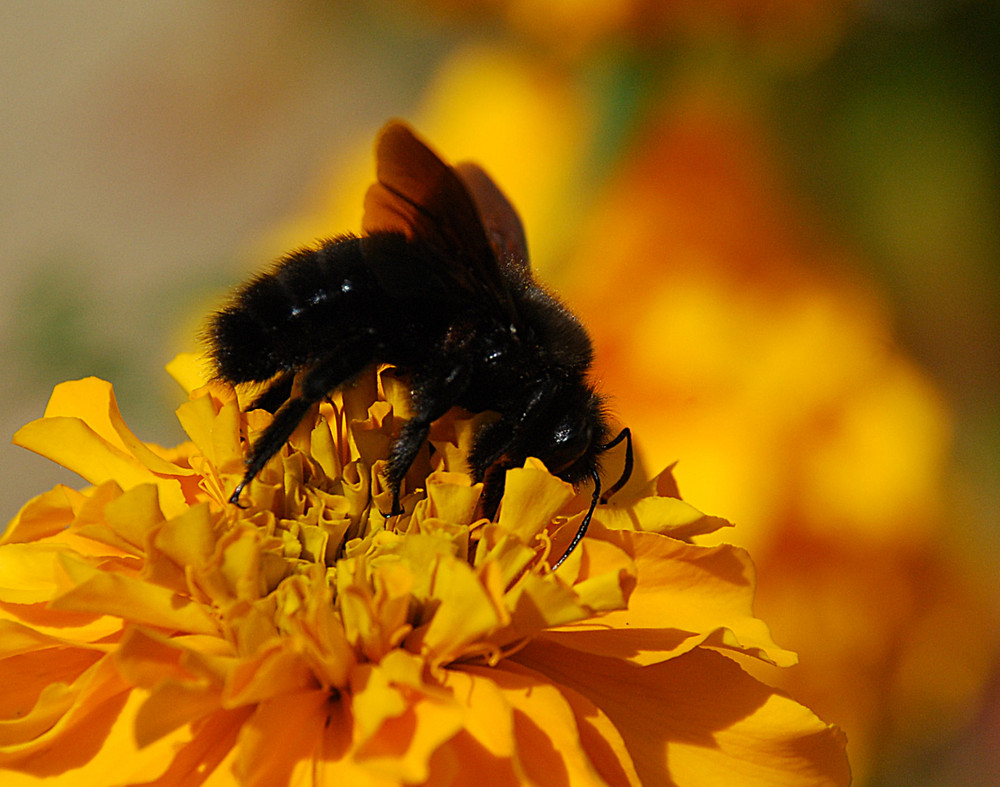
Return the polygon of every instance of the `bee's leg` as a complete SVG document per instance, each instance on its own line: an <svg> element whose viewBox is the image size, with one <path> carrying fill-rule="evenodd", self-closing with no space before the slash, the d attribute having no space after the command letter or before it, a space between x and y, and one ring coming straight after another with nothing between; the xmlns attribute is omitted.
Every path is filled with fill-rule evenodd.
<svg viewBox="0 0 1000 787"><path fill-rule="evenodd" d="M503 459L504 470L521 465L529 454L530 439L533 435L533 430L541 414L554 400L557 393L557 386L554 380L544 379L525 401L495 422L485 425L478 431L468 459L475 481L485 480L489 470ZM502 497L503 485L502 480L498 487Z"/></svg>
<svg viewBox="0 0 1000 787"><path fill-rule="evenodd" d="M491 470L506 454L514 442L514 436L517 426L508 419L501 416L499 420L484 425L477 431L474 443L467 458L474 480L486 482ZM499 483L502 496L503 483Z"/></svg>
<svg viewBox="0 0 1000 787"><path fill-rule="evenodd" d="M505 463L495 463L486 469L483 479L483 490L480 498L481 514L492 521L495 517L505 490L505 483L506 473L509 468Z"/></svg>
<svg viewBox="0 0 1000 787"><path fill-rule="evenodd" d="M405 512L400 502L402 482L428 435L431 423L434 419L425 419L418 414L405 423L392 445L388 463L384 474L392 493L392 506L386 518L396 516Z"/></svg>
<svg viewBox="0 0 1000 787"><path fill-rule="evenodd" d="M246 470L243 478L230 497L229 502L239 505L239 498L242 491L256 476L285 443L312 406L318 400L304 397L296 397L286 402L277 412L271 423L254 443L246 464Z"/></svg>
<svg viewBox="0 0 1000 787"><path fill-rule="evenodd" d="M452 365L448 370L432 370L433 373L415 377L411 381L411 405L414 414L403 426L392 445L384 476L393 494L393 506L389 516L397 515L403 512L399 501L401 484L429 433L431 423L445 414L455 403L468 384L469 372L468 367Z"/></svg>
<svg viewBox="0 0 1000 787"><path fill-rule="evenodd" d="M252 446L250 454L246 461L246 470L243 478L230 497L229 502L238 505L241 492L249 484L286 442L313 405L370 363L373 350L367 342L356 342L354 347L342 347L337 355L324 358L316 362L302 377L301 391L298 395L288 399L276 412L272 421ZM284 384L283 376L278 382ZM264 395L270 395L270 388Z"/></svg>
<svg viewBox="0 0 1000 787"><path fill-rule="evenodd" d="M495 517L505 490L505 479L507 470L522 465L530 452L530 439L540 414L553 402L558 388L554 381L546 379L532 390L529 397L512 410L516 415L504 415L498 420L484 426L477 432L473 446L467 459L475 481L482 481L484 485L480 501L482 515L492 520Z"/></svg>
<svg viewBox="0 0 1000 787"><path fill-rule="evenodd" d="M263 392L256 397L248 409L263 409L274 414L291 396L295 374L295 371L285 371L273 380Z"/></svg>

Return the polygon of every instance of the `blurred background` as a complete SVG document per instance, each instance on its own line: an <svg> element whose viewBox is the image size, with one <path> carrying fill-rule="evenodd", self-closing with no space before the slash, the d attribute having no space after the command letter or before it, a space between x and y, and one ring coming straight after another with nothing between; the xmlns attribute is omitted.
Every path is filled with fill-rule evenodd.
<svg viewBox="0 0 1000 787"><path fill-rule="evenodd" d="M787 671L747 667L846 730L856 785L995 784L1000 778L1000 514L1000 147L1000 11L994 2L798 0L460 0L263 3L159 1L131 4L53 1L0 3L0 276L1 512L5 523L32 496L77 478L8 442L20 425L40 416L54 384L92 374L113 382L125 420L142 439L171 445L185 439L172 414L183 394L162 368L179 351L196 349L200 323L229 287L290 247L360 226L361 197L373 174L371 142L387 118L404 117L449 161L474 158L489 170L522 213L535 266L591 328L598 354L597 372L618 416L634 429L646 473L671 464L688 501L737 524L721 537L749 548L760 573L757 612L801 662Z"/></svg>

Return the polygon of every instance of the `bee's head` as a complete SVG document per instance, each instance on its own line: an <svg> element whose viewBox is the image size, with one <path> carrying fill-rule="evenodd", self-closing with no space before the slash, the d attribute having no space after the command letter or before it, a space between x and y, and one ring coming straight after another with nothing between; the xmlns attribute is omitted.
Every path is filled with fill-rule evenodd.
<svg viewBox="0 0 1000 787"><path fill-rule="evenodd" d="M576 483L591 476L598 466L599 456L607 439L607 419L603 398L591 389L583 388L579 397L571 397L569 401L562 400L559 405L560 411L550 422L554 425L546 440L547 450L543 459L552 473L571 483Z"/></svg>

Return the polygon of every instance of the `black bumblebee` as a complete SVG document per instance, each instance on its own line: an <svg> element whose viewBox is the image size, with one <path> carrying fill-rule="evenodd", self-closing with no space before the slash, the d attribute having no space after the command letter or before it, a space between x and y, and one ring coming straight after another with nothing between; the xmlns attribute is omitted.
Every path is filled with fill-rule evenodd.
<svg viewBox="0 0 1000 787"><path fill-rule="evenodd" d="M467 460L475 482L485 481L481 506L485 517L494 517L502 495L505 471L535 455L553 472L572 484L591 478L595 486L591 508L561 563L583 535L600 495L599 460L602 453L628 436L627 429L610 441L603 400L587 380L592 360L592 345L582 324L532 277L523 229L516 212L490 178L475 164L446 165L402 123L392 122L381 131L376 144L377 180L365 197L362 237L343 235L285 256L270 270L238 288L230 303L212 317L206 330L216 377L230 383L269 383L253 405L275 413L275 418L251 448L245 475L229 500L237 505L242 490L282 446L313 405L375 363L393 364L409 381L413 414L394 440L384 476L393 495L392 515L400 513L400 485L435 421L456 405L473 412L496 411L500 419L480 427ZM632 467L629 440L624 474L608 495L623 485Z"/></svg>

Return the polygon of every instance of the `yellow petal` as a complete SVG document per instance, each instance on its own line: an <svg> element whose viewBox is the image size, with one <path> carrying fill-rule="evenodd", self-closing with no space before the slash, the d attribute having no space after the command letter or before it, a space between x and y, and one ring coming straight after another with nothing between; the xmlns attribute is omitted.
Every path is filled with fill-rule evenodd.
<svg viewBox="0 0 1000 787"><path fill-rule="evenodd" d="M464 524L471 524L482 486L472 485L470 477L466 473L442 472L438 471L427 477L427 493L430 506L429 515L448 522Z"/></svg>
<svg viewBox="0 0 1000 787"><path fill-rule="evenodd" d="M436 610L428 625L417 628L405 641L405 647L416 650L427 657L434 664L447 663L462 655L467 647L482 639L504 622L491 597L472 568L465 561L454 558L443 558L437 563L430 599Z"/></svg>
<svg viewBox="0 0 1000 787"><path fill-rule="evenodd" d="M32 422L21 428L14 436L13 440L15 444L33 451L71 470L95 485L114 480L126 488L158 480L151 472L123 450L99 435L78 417L47 417Z"/></svg>
<svg viewBox="0 0 1000 787"><path fill-rule="evenodd" d="M15 543L0 545L0 600L18 604L30 604L50 600L56 593L60 586L55 575L59 555L68 551L66 547L60 545L24 544Z"/></svg>
<svg viewBox="0 0 1000 787"><path fill-rule="evenodd" d="M176 413L182 427L204 456L211 462L213 467L220 473L241 473L243 468L243 455L240 440L240 412L239 403L234 397L219 404L212 396L202 395L182 404Z"/></svg>
<svg viewBox="0 0 1000 787"><path fill-rule="evenodd" d="M54 535L65 529L73 521L74 513L68 499L76 493L63 485L57 485L55 488L33 499L22 508L0 536L0 544L37 541L48 536Z"/></svg>
<svg viewBox="0 0 1000 787"><path fill-rule="evenodd" d="M372 737L387 719L401 715L407 707L403 694L390 682L388 674L377 669L375 664L365 664L358 667L351 677L353 701L352 706L360 740L364 741Z"/></svg>
<svg viewBox="0 0 1000 787"><path fill-rule="evenodd" d="M669 658L704 643L738 650L781 666L789 666L796 661L794 654L775 645L765 624L753 616L752 607L755 579L751 562L744 551L727 545L711 548L692 545L654 534L605 531L596 525L594 537L609 540L634 557L638 575L636 586L630 597L627 609L609 612L597 622L584 622L558 631L546 632L543 637L570 647L576 647L607 655L615 655L643 664Z"/></svg>
<svg viewBox="0 0 1000 787"><path fill-rule="evenodd" d="M529 459L523 468L515 468L507 471L505 491L498 524L518 537L523 543L532 544L536 535L550 524L553 518L575 495L572 486L551 475L538 460Z"/></svg>
<svg viewBox="0 0 1000 787"><path fill-rule="evenodd" d="M581 604L596 613L624 609L636 584L636 566L630 556L618 546L606 541L591 538L586 540L578 547L581 559L578 564L580 570L572 587ZM561 566L559 573L561 578L566 578Z"/></svg>
<svg viewBox="0 0 1000 787"><path fill-rule="evenodd" d="M261 531L248 525L243 525L226 532L219 541L218 550L221 554L221 560L218 566L219 574L232 598L250 601L262 598L268 591L262 566L265 557L262 543L266 537Z"/></svg>
<svg viewBox="0 0 1000 787"><path fill-rule="evenodd" d="M552 644L534 643L517 654L513 659L584 695L608 716L624 739L643 784L832 785L845 785L851 782L842 733L784 695L750 677L734 661L707 649L696 649L674 659L645 667L623 663L618 659L573 652Z"/></svg>
<svg viewBox="0 0 1000 787"><path fill-rule="evenodd" d="M256 654L253 660L245 660L234 669L222 698L225 707L235 707L239 705L250 705L272 699L283 694L296 694L317 689L317 683L306 661L283 642L275 639L275 644L265 654Z"/></svg>
<svg viewBox="0 0 1000 787"><path fill-rule="evenodd" d="M512 625L516 636L532 635L549 628L591 617L593 613L590 609L582 605L573 588L554 580L551 575L543 576L528 573L507 595L505 600L511 610Z"/></svg>
<svg viewBox="0 0 1000 787"><path fill-rule="evenodd" d="M443 670L442 683L459 701L466 710L466 718L462 728L469 734L494 757L503 758L514 756L516 748L514 737L512 709L499 688L491 679L492 672L462 665Z"/></svg>
<svg viewBox="0 0 1000 787"><path fill-rule="evenodd" d="M120 573L103 572L62 554L60 563L77 585L49 603L52 609L85 612L100 615L116 615L126 620L190 633L218 634L218 626L204 606L167 588L160 587Z"/></svg>
<svg viewBox="0 0 1000 787"><path fill-rule="evenodd" d="M687 539L694 536L714 532L723 527L732 527L731 523L721 518L707 516L683 500L670 497L642 497L621 506L613 505L601 506L595 512L594 520L611 529L646 532L654 532L680 539Z"/></svg>
<svg viewBox="0 0 1000 787"><path fill-rule="evenodd" d="M207 363L204 357L194 353L180 353L166 365L167 372L188 394L208 383L209 379L207 372Z"/></svg>
<svg viewBox="0 0 1000 787"><path fill-rule="evenodd" d="M494 524L486 524L481 530L481 537L477 545L474 563L481 570L488 565L495 565L500 569L503 588L509 586L524 573L525 569L537 559L536 549L527 545L520 539L509 533L506 529Z"/></svg>
<svg viewBox="0 0 1000 787"><path fill-rule="evenodd" d="M181 567L186 566L198 567L207 563L215 548L217 535L213 528L208 505L200 504L190 508L181 515L170 520L157 529L153 541L154 546Z"/></svg>
<svg viewBox="0 0 1000 787"><path fill-rule="evenodd" d="M165 475L186 475L190 472L163 459L147 447L126 425L119 410L111 383L90 376L82 380L68 382L57 385L54 389L45 412L45 419L64 417L75 418L85 423L94 433L114 447L131 456L153 472Z"/></svg>
<svg viewBox="0 0 1000 787"><path fill-rule="evenodd" d="M158 505L158 487L153 484L145 484L126 491L118 498L108 503L104 510L104 519L110 531L117 537L113 544L136 555L145 555L145 542L154 527L163 521L164 517Z"/></svg>
<svg viewBox="0 0 1000 787"><path fill-rule="evenodd" d="M559 687L560 694L571 710L579 730L579 741L587 757L607 784L620 785L638 785L640 782L627 748L620 734L606 715L585 697L568 688ZM470 711L475 710L475 715L466 726L466 730L475 730L472 722L478 720L496 737L498 729L504 731L503 744L507 743L507 728L512 724L510 704L505 693L494 681L498 674L501 686L508 684L509 678L501 674L505 672L549 683L547 676L527 670L521 665L508 662L498 672L463 667L461 672L449 670L448 685L465 686L456 679L461 676L472 681L468 689L462 689L458 696L471 697L477 691L481 701L484 696L492 701L485 707L469 702ZM495 756L520 756L519 752L509 750L506 748L493 752ZM515 762L523 784L526 779L519 762ZM504 761L490 765L491 769L505 766ZM477 734L477 739L484 743L489 740Z"/></svg>

